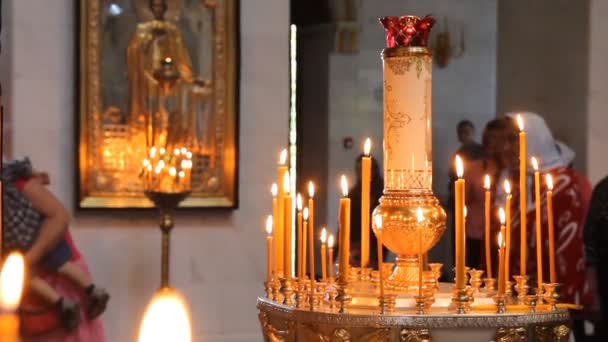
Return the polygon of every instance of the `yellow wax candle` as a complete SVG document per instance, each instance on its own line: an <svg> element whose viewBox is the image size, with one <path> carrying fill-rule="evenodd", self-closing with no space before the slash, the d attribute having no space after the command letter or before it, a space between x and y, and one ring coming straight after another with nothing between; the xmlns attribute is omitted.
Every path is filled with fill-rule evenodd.
<svg viewBox="0 0 608 342"><path fill-rule="evenodd" d="M327 235L326 228L323 228L321 232L321 238L320 236L321 244L321 257L322 281L326 283L327 277L327 273L326 268L327 258L326 260L327 255L326 246Z"/></svg>
<svg viewBox="0 0 608 342"><path fill-rule="evenodd" d="M361 173L362 177L361 194L361 267L363 268L368 267L369 261L370 237L370 223L369 219L370 211L370 198L371 176L371 158L370 154L371 148L371 140L367 138L364 145L364 155L361 161Z"/></svg>
<svg viewBox="0 0 608 342"><path fill-rule="evenodd" d="M509 181L505 179L504 184L504 188L506 195L507 193L505 205L506 221L506 228L505 233L506 231L505 242L506 242L505 249L505 275L506 281L509 281L511 273L510 272L510 260L511 238L511 202L512 198L511 191L511 186Z"/></svg>
<svg viewBox="0 0 608 342"><path fill-rule="evenodd" d="M24 280L25 270L25 264L23 256L19 253L13 252L7 258L0 273L0 341L7 342L15 342L19 341L19 320L16 311L20 303Z"/></svg>
<svg viewBox="0 0 608 342"><path fill-rule="evenodd" d="M305 278L307 273L308 267L307 269L308 245L307 239L308 231L308 220L304 220L303 224L302 235L302 270L304 278Z"/></svg>
<svg viewBox="0 0 608 342"><path fill-rule="evenodd" d="M537 277L538 287L542 288L543 281L542 248L542 234L541 209L540 184L540 175L538 169L538 163L536 158L532 156L532 163L534 171L535 198L536 229L536 241L537 263Z"/></svg>
<svg viewBox="0 0 608 342"><path fill-rule="evenodd" d="M491 196L490 189L491 185L490 181L490 177L487 173L484 178L485 197L484 201L485 227L485 240L484 238L485 246L486 272L487 278L492 278L492 273L491 248L491 244L490 240L491 236L490 229L490 208Z"/></svg>
<svg viewBox="0 0 608 342"><path fill-rule="evenodd" d="M298 278L303 279L303 274L305 271L302 267L303 248L302 243L302 238L304 233L302 223L303 217L302 219L302 214L303 202L302 197L300 193L298 193L296 199L296 204L297 212L296 216L297 228L297 240L296 238L297 246L297 272Z"/></svg>
<svg viewBox="0 0 608 342"><path fill-rule="evenodd" d="M309 252L310 274L311 285L313 285L312 289L314 289L315 272L314 253L314 232L312 228L309 224L309 209L304 207L303 215L305 222L304 224L308 231L309 248Z"/></svg>
<svg viewBox="0 0 608 342"><path fill-rule="evenodd" d="M334 249L333 251L334 243L334 237L331 233L328 238L328 245L329 273L329 277L330 281L334 279Z"/></svg>
<svg viewBox="0 0 608 342"><path fill-rule="evenodd" d="M284 194L283 202L284 218L283 224L284 230L284 254L283 258L284 266L284 278L289 279L293 278L292 251L292 198L290 192L290 181L289 172L284 173L284 182L283 186Z"/></svg>
<svg viewBox="0 0 608 342"><path fill-rule="evenodd" d="M499 208L499 217L501 226L498 238L498 254L499 258L498 281L498 295L505 295L506 282L507 280L505 276L505 253L504 249L505 249L504 243L505 227L505 213L503 208Z"/></svg>
<svg viewBox="0 0 608 342"><path fill-rule="evenodd" d="M308 221L309 229L313 229L312 230L314 234L315 229L314 218L314 203L315 187L313 182L309 180L308 187L308 192L309 196L308 205L309 213L309 217Z"/></svg>
<svg viewBox="0 0 608 342"><path fill-rule="evenodd" d="M340 200L339 211L339 237L340 241L339 256L339 278L341 283L348 284L350 248L350 210L351 202L349 197L348 199L348 183L346 177L342 174L341 181L341 185L343 196Z"/></svg>
<svg viewBox="0 0 608 342"><path fill-rule="evenodd" d="M419 206L416 213L417 214L418 232L418 296L421 297L422 295L422 284L423 262L422 243L423 227L422 222L424 221L424 217L422 211L422 210Z"/></svg>
<svg viewBox="0 0 608 342"><path fill-rule="evenodd" d="M273 219L272 215L269 215L266 222L267 242L267 283L270 283L272 279L272 261L273 239L272 235Z"/></svg>
<svg viewBox="0 0 608 342"><path fill-rule="evenodd" d="M527 201L526 172L527 171L526 164L526 134L524 131L524 127L523 120L519 114L516 119L520 130L519 135L519 159L520 163L519 167L520 195L520 275L525 276L526 274L527 250L527 217L526 219L527 211Z"/></svg>
<svg viewBox="0 0 608 342"><path fill-rule="evenodd" d="M377 242L378 258L379 285L380 297L383 298L384 296L384 283L383 266L382 268L383 262L383 256L382 229L383 227L382 216L378 215L374 217L375 230Z"/></svg>
<svg viewBox="0 0 608 342"><path fill-rule="evenodd" d="M556 283L555 268L555 251L554 230L553 207L553 201L552 197L553 189L553 183L552 176L549 174L546 175L547 195L547 213L548 225L549 245L550 279L550 283Z"/></svg>
<svg viewBox="0 0 608 342"><path fill-rule="evenodd" d="M277 236L281 237L274 242L277 246L277 260L279 271L279 273L283 273L285 269L285 262L284 258L286 241L284 240L286 228L285 225L285 199L284 201L285 193L285 186L289 187L289 182L285 182L285 175L288 174L288 166L286 165L287 157L287 149L283 149L280 154L278 170L278 179L277 208L277 214L275 228Z"/></svg>
<svg viewBox="0 0 608 342"><path fill-rule="evenodd" d="M456 289L464 289L466 285L465 254L465 241L464 218L464 210L465 182L463 178L462 179L464 170L462 160L459 155L456 155L455 162L456 160L456 169L458 178L455 182L455 257L456 279Z"/></svg>
<svg viewBox="0 0 608 342"><path fill-rule="evenodd" d="M278 220L279 216L278 195L278 187L276 183L273 183L271 187L272 200L273 212L273 229L274 251L274 271L275 277L279 277L279 271L282 269L279 264L279 259L282 259L282 250L279 246L282 242L283 234L282 236L282 231L278 231L280 229Z"/></svg>

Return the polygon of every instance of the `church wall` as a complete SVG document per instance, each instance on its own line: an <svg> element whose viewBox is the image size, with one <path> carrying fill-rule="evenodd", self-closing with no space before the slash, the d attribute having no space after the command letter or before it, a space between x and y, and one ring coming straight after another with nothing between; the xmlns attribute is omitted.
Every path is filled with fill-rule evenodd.
<svg viewBox="0 0 608 342"><path fill-rule="evenodd" d="M591 0L590 9L589 68L588 74L589 80L589 91L587 99L588 112L587 131L587 173L593 185L608 174L608 161L606 150L608 143L608 103L608 42L606 35L608 24L605 19L608 14L608 2L601 0Z"/></svg>
<svg viewBox="0 0 608 342"><path fill-rule="evenodd" d="M271 210L270 201L258 201L259 196L266 196L275 174L274 168L278 151L287 142L288 94L289 89L288 61L289 3L284 0L241 1L241 56L240 107L240 168L239 175L240 209L233 211L202 210L188 213L178 212L172 242L171 283L183 292L191 306L195 341L254 341L260 339L255 302L256 296L262 293L265 268L265 234L263 228L264 218ZM15 156L30 156L38 169L49 171L52 180L51 189L63 202L72 207L75 190L74 153L75 81L75 35L74 0L54 0L51 5L39 0L10 1L10 19L3 28L11 34L11 45L3 48L3 54L9 54L13 64L10 73L11 94L12 132L13 152ZM72 232L98 283L107 287L112 296L108 310L103 316L108 341L134 341L145 306L159 284L160 258L160 236L155 212L73 212Z"/></svg>

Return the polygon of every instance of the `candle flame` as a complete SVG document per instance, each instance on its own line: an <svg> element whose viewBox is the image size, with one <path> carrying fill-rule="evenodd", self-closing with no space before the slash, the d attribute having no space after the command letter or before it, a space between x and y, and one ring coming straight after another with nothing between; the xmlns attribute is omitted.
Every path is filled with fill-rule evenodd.
<svg viewBox="0 0 608 342"><path fill-rule="evenodd" d="M511 186L509 180L505 180L504 183L504 188L507 195L511 194Z"/></svg>
<svg viewBox="0 0 608 342"><path fill-rule="evenodd" d="M378 215L374 216L374 221L375 227L377 230L381 230L383 227L383 222L382 217L381 215Z"/></svg>
<svg viewBox="0 0 608 342"><path fill-rule="evenodd" d="M546 174L546 182L548 190L553 190L553 180L551 174Z"/></svg>
<svg viewBox="0 0 608 342"><path fill-rule="evenodd" d="M163 169L165 167L165 163L164 160L160 160L157 165L158 168Z"/></svg>
<svg viewBox="0 0 608 342"><path fill-rule="evenodd" d="M341 178L341 186L343 197L348 197L348 183L347 179L345 175L342 175Z"/></svg>
<svg viewBox="0 0 608 342"><path fill-rule="evenodd" d="M315 191L315 187L313 182L311 181L309 181L308 186L308 193L310 198L314 198Z"/></svg>
<svg viewBox="0 0 608 342"><path fill-rule="evenodd" d="M12 252L7 258L0 273L0 308L7 311L12 311L18 308L21 298L23 287L25 271L25 262L23 256L17 252Z"/></svg>
<svg viewBox="0 0 608 342"><path fill-rule="evenodd" d="M467 206L464 206L463 208L463 212L464 218L467 218L467 212L468 214L467 210Z"/></svg>
<svg viewBox="0 0 608 342"><path fill-rule="evenodd" d="M327 243L329 248L333 248L334 244L334 238L333 234L330 234L328 238L328 239ZM330 262L334 262L332 261L330 260Z"/></svg>
<svg viewBox="0 0 608 342"><path fill-rule="evenodd" d="M287 156L287 149L283 149L280 154L279 161L279 165L284 165L286 164Z"/></svg>
<svg viewBox="0 0 608 342"><path fill-rule="evenodd" d="M176 176L177 172L176 168L175 167L171 167L169 170L169 174L172 176Z"/></svg>
<svg viewBox="0 0 608 342"><path fill-rule="evenodd" d="M538 162L536 157L532 157L531 160L531 161L534 171L538 171Z"/></svg>
<svg viewBox="0 0 608 342"><path fill-rule="evenodd" d="M290 179L289 172L285 172L283 182L283 188L285 193L288 194L290 193Z"/></svg>
<svg viewBox="0 0 608 342"><path fill-rule="evenodd" d="M308 220L309 216L309 211L308 207L305 207L303 210L303 218L304 220Z"/></svg>
<svg viewBox="0 0 608 342"><path fill-rule="evenodd" d="M150 158L153 158L155 156L156 152L156 147L154 146L150 148L149 154Z"/></svg>
<svg viewBox="0 0 608 342"><path fill-rule="evenodd" d="M181 150L181 154L187 154L188 151L187 151L186 147L181 147L180 152Z"/></svg>
<svg viewBox="0 0 608 342"><path fill-rule="evenodd" d="M327 232L325 227L323 227L321 233L320 239L323 244L326 243L327 237Z"/></svg>
<svg viewBox="0 0 608 342"><path fill-rule="evenodd" d="M498 237L498 246L501 247L503 246L503 241L502 232L499 232Z"/></svg>
<svg viewBox="0 0 608 342"><path fill-rule="evenodd" d="M180 178L184 178L185 176L185 172L182 170L180 170L178 174L178 175Z"/></svg>
<svg viewBox="0 0 608 342"><path fill-rule="evenodd" d="M171 57L167 57L163 60L167 63L172 63L172 59Z"/></svg>
<svg viewBox="0 0 608 342"><path fill-rule="evenodd" d="M177 342L192 342L190 314L185 301L181 295L175 290L168 288L161 288L153 297L145 313L140 329L138 342L174 341Z"/></svg>
<svg viewBox="0 0 608 342"><path fill-rule="evenodd" d="M164 155L166 151L166 149L162 147L159 149L159 154L162 155Z"/></svg>
<svg viewBox="0 0 608 342"><path fill-rule="evenodd" d="M455 159L457 177L461 178L463 177L464 169L462 160L460 156L456 154Z"/></svg>
<svg viewBox="0 0 608 342"><path fill-rule="evenodd" d="M300 193L298 193L296 198L296 202L297 210L300 211L302 210L303 206L303 201L302 197Z"/></svg>
<svg viewBox="0 0 608 342"><path fill-rule="evenodd" d="M503 208L501 208L503 207L499 208L499 220L501 225L504 225L505 223L505 212Z"/></svg>
<svg viewBox="0 0 608 342"><path fill-rule="evenodd" d="M268 235L270 235L272 234L273 226L273 217L272 215L268 215L266 222L266 228L265 228Z"/></svg>
<svg viewBox="0 0 608 342"><path fill-rule="evenodd" d="M520 130L521 131L523 132L524 130L524 125L523 120L521 116L521 115L518 114L516 118L517 123Z"/></svg>
<svg viewBox="0 0 608 342"><path fill-rule="evenodd" d="M416 211L417 222L420 223L424 221L424 218L422 209L419 206ZM466 212L466 209L465 210Z"/></svg>
<svg viewBox="0 0 608 342"><path fill-rule="evenodd" d="M490 190L491 184L490 176L487 173L484 178L484 187L486 190Z"/></svg>
<svg viewBox="0 0 608 342"><path fill-rule="evenodd" d="M193 158L192 157L192 152L188 151L186 153L186 157L189 159Z"/></svg>
<svg viewBox="0 0 608 342"><path fill-rule="evenodd" d="M364 154L367 156L369 156L371 151L371 140L372 139L368 138L365 140L364 147Z"/></svg>
<svg viewBox="0 0 608 342"><path fill-rule="evenodd" d="M142 163L143 167L147 167L146 168L150 165L150 162L147 158L143 160Z"/></svg>
<svg viewBox="0 0 608 342"><path fill-rule="evenodd" d="M272 196L276 198L278 194L278 188L277 183L273 183L271 187L271 192Z"/></svg>
<svg viewBox="0 0 608 342"><path fill-rule="evenodd" d="M180 154L180 150L179 148L175 148L174 151L174 155L179 156Z"/></svg>

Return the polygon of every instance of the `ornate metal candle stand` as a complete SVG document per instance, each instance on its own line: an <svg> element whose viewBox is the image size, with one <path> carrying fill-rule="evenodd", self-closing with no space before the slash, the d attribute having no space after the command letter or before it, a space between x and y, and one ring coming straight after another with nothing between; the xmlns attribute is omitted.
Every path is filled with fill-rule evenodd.
<svg viewBox="0 0 608 342"><path fill-rule="evenodd" d="M169 283L170 251L170 235L171 231L174 226L173 215L173 210L191 193L188 191L186 192L170 193L150 191L146 191L145 194L155 205L160 210L160 215L161 243L161 287L168 287Z"/></svg>

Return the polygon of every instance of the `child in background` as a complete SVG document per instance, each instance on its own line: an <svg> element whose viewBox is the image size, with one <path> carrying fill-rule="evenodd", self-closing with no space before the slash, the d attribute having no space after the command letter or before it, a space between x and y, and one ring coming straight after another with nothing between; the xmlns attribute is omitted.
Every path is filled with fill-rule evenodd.
<svg viewBox="0 0 608 342"><path fill-rule="evenodd" d="M36 183L44 185L49 185L48 175L44 173L34 173L30 162L27 158L21 161L11 161L4 163L2 170L4 214L3 219L4 230L3 243L3 252L8 253L14 249L26 253L35 241L41 229L46 224L57 224L67 229L68 223L67 211L53 197L43 196L37 199L35 195L28 195L26 189L28 185ZM63 238L54 245L41 259L36 265L32 265L31 276L28 280L28 289L41 297L48 303L56 306L59 311L62 324L66 330L71 331L78 327L80 320L80 305L63 298L45 281L37 276L41 272L57 273L67 278L86 293L88 299L86 310L86 317L91 320L96 318L105 311L109 296L103 288L95 286L91 277L72 262L72 254L67 240ZM59 204L63 210L55 210Z"/></svg>

